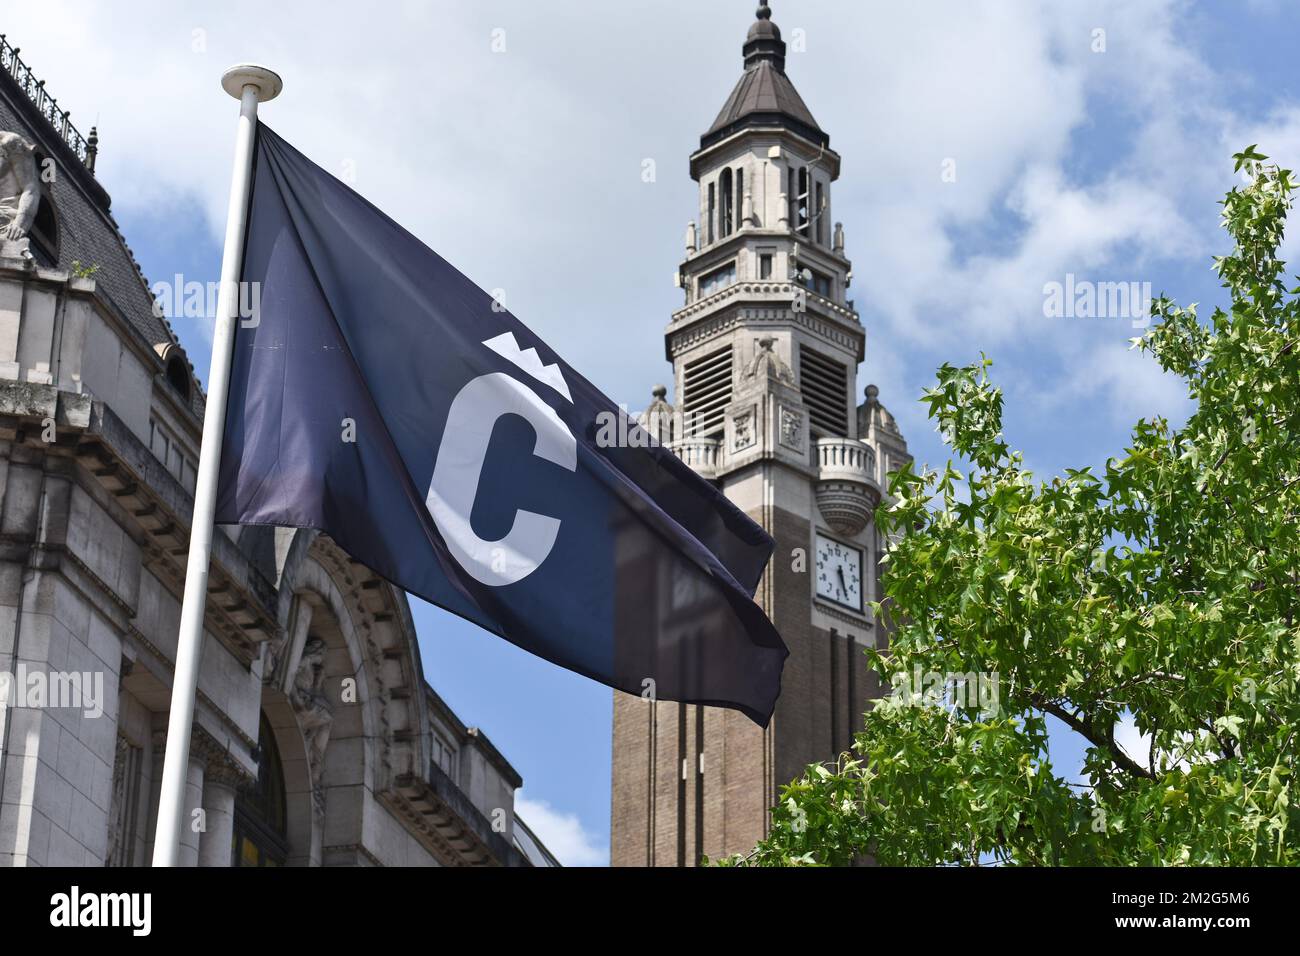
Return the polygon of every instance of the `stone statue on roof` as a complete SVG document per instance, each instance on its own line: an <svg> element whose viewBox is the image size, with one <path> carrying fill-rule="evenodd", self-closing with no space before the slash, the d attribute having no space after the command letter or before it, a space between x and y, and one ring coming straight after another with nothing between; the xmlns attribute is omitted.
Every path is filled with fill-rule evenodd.
<svg viewBox="0 0 1300 956"><path fill-rule="evenodd" d="M34 145L15 133L0 130L0 255L12 257L30 257L28 234L34 221L40 200L39 181Z"/></svg>

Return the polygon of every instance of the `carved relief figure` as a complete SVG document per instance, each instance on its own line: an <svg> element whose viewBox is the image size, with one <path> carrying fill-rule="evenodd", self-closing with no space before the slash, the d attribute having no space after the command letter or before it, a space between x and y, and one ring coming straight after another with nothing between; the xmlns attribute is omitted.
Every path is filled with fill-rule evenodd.
<svg viewBox="0 0 1300 956"><path fill-rule="evenodd" d="M801 413L781 406L779 414L780 430L780 443L797 451L803 451L803 417Z"/></svg>
<svg viewBox="0 0 1300 956"><path fill-rule="evenodd" d="M771 336L764 336L757 341L759 347L744 372L745 379L766 378L790 385L796 384L792 370L774 350L775 338Z"/></svg>
<svg viewBox="0 0 1300 956"><path fill-rule="evenodd" d="M733 429L734 433L733 450L737 451L747 448L755 443L755 437L753 429L753 412L745 411L736 415L733 420Z"/></svg>
<svg viewBox="0 0 1300 956"><path fill-rule="evenodd" d="M131 808L128 796L133 749L126 737L119 734L117 738L111 790L108 830L109 836L105 863L110 866L125 866L129 858L129 848L127 844L128 818Z"/></svg>
<svg viewBox="0 0 1300 956"><path fill-rule="evenodd" d="M34 146L22 137L12 132L0 131L0 250L7 255L29 256L28 247L30 241L27 237L36 215L39 203L39 181Z"/></svg>
<svg viewBox="0 0 1300 956"><path fill-rule="evenodd" d="M322 640L314 637L307 640L291 690L291 702L297 714L306 741L313 788L319 788L325 753L333 718L332 707L324 692L326 643Z"/></svg>

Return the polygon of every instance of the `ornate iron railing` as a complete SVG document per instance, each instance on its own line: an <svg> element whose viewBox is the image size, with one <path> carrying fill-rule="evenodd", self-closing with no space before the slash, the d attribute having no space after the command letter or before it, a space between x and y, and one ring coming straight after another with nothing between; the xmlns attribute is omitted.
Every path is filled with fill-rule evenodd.
<svg viewBox="0 0 1300 956"><path fill-rule="evenodd" d="M12 78L36 107L38 111L84 166L93 172L96 149L95 144L82 136L69 120L69 112L60 110L56 100L45 91L44 82L36 79L29 68L19 57L19 49L10 45L4 34L0 34L0 68Z"/></svg>

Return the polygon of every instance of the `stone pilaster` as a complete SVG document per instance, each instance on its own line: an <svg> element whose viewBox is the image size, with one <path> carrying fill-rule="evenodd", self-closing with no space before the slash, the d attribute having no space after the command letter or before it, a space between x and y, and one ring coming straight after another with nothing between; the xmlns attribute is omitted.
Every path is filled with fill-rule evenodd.
<svg viewBox="0 0 1300 956"><path fill-rule="evenodd" d="M201 728L195 728L191 749L191 767L196 760L203 765L200 805L203 810L204 829L198 834L197 865L204 867L225 867L231 865L232 842L235 804L237 789L252 784L253 778L229 753L218 741Z"/></svg>

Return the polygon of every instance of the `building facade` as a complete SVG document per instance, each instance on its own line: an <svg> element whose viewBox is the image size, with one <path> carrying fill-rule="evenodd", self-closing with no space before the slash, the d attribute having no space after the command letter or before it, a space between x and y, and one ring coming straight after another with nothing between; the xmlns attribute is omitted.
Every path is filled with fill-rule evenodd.
<svg viewBox="0 0 1300 956"><path fill-rule="evenodd" d="M186 356L113 220L108 194L94 174L98 137L83 138L4 37L0 41L0 698L0 865L145 865L151 859L204 398ZM555 860L513 812L520 776L483 733L462 723L426 681L405 595L315 532L233 527L215 536L191 757L183 863L205 865L554 865Z"/></svg>
<svg viewBox="0 0 1300 956"><path fill-rule="evenodd" d="M848 748L869 702L881 689L861 650L885 644L882 622L874 620L867 603L878 599L882 541L872 518L890 473L910 459L906 443L873 385L860 403L855 399L857 369L865 354L865 332L848 294L852 277L843 227L832 218L832 190L842 162L786 74L786 47L764 1L743 45L743 75L689 161L691 176L699 185L699 217L688 225L678 282L686 299L665 330L666 357L673 365L675 408L660 387L640 422L773 535L777 547L756 596L790 648L775 714L765 731L737 711L639 698L615 692L612 767L611 855L614 866L679 866L750 850L767 832L769 811L784 784L799 776L808 764L832 759Z"/></svg>

